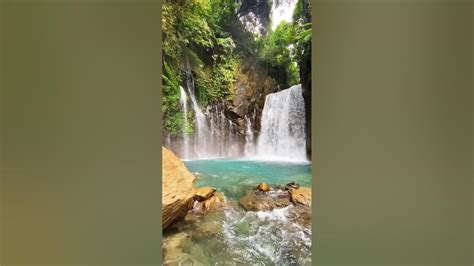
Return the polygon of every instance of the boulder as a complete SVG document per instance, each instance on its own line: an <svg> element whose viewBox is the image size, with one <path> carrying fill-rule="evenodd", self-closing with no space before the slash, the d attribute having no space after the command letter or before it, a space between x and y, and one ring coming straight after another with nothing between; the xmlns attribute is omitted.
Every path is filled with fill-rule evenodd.
<svg viewBox="0 0 474 266"><path fill-rule="evenodd" d="M197 188L195 193L194 200L202 202L210 198L216 190L215 188L207 187L203 187L201 188Z"/></svg>
<svg viewBox="0 0 474 266"><path fill-rule="evenodd" d="M289 182L291 183L286 184L285 190L296 189L297 189L301 186L300 185L294 182Z"/></svg>
<svg viewBox="0 0 474 266"><path fill-rule="evenodd" d="M273 208L268 202L264 201L263 201L258 198L252 193L248 193L248 194L241 198L239 202L242 207L247 211L263 211L272 210Z"/></svg>
<svg viewBox="0 0 474 266"><path fill-rule="evenodd" d="M258 190L256 191L253 190L248 192L245 196L241 198L239 202L242 207L247 211L267 211L272 210L275 208L282 208L287 206L291 204L289 195L287 191L277 190L279 191L272 191L268 193L263 192Z"/></svg>
<svg viewBox="0 0 474 266"><path fill-rule="evenodd" d="M205 201L204 202L204 207L206 211L216 209L224 205L225 201L225 200L224 196L220 193L218 192L214 192L213 196L208 199Z"/></svg>
<svg viewBox="0 0 474 266"><path fill-rule="evenodd" d="M311 207L311 188L305 187L300 187L296 189L291 189L290 188L289 193L291 197L291 201L295 204L300 204Z"/></svg>
<svg viewBox="0 0 474 266"><path fill-rule="evenodd" d="M264 182L260 183L257 187L257 189L264 192L268 192L270 189L269 185L267 183Z"/></svg>
<svg viewBox="0 0 474 266"><path fill-rule="evenodd" d="M167 228L172 223L186 216L187 212L192 208L194 202L193 198L195 194L194 183L195 178L187 169L181 160L171 151L163 147L162 152L163 157L162 176L162 229Z"/></svg>
<svg viewBox="0 0 474 266"><path fill-rule="evenodd" d="M213 210L215 210L223 206L225 202L225 198L224 197L221 193L217 192L213 192L213 193L210 197L203 201L196 201L194 204L193 211L198 214L207 212Z"/></svg>

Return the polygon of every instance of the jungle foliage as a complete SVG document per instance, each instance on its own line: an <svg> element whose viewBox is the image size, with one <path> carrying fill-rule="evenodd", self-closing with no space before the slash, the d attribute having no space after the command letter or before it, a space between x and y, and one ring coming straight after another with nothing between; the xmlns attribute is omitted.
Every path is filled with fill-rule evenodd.
<svg viewBox="0 0 474 266"><path fill-rule="evenodd" d="M282 23L273 31L269 30L266 35L259 36L247 31L240 21L236 10L242 12L242 5L249 9L249 0L242 0L238 3L234 0L169 0L163 5L162 16L163 56L163 110L164 130L169 133L176 134L184 131L192 134L193 126L191 122L189 128L183 129L183 120L180 104L180 86L186 87L186 71L193 71L195 93L201 107L220 101L234 98L234 82L239 66L246 57L256 59L268 68L269 74L283 89L300 81L298 65L311 38L311 26L305 18L305 0L299 0L295 9L293 23ZM261 20L268 24L270 11L264 8L271 9L271 0L259 0L266 1L267 5L259 5L257 15L262 16ZM188 121L193 121L191 112Z"/></svg>

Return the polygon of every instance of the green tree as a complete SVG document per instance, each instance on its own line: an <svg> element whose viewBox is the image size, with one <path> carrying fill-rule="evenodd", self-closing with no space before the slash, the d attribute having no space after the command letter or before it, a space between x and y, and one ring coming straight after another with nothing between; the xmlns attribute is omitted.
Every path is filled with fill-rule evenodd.
<svg viewBox="0 0 474 266"><path fill-rule="evenodd" d="M295 32L293 23L281 22L274 31L270 31L267 37L262 37L259 41L260 51L259 56L269 67L270 75L280 84L286 88L299 82L299 78L298 69L295 58Z"/></svg>

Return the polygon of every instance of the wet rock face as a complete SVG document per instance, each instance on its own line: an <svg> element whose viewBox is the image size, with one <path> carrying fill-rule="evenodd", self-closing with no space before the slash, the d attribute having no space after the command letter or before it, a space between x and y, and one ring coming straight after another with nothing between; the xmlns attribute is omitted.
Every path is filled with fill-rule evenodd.
<svg viewBox="0 0 474 266"><path fill-rule="evenodd" d="M194 202L193 198L195 194L194 183L195 178L187 169L181 160L171 151L163 147L162 150L163 159L162 176L162 213L163 217L162 224L162 229L164 229L174 222L186 216L187 212L192 208Z"/></svg>
<svg viewBox="0 0 474 266"><path fill-rule="evenodd" d="M291 189L290 188L289 193L291 197L291 201L296 204L299 204L311 207L311 188L304 187L300 187L296 189Z"/></svg>
<svg viewBox="0 0 474 266"><path fill-rule="evenodd" d="M270 189L269 185L266 183L263 182L261 183L257 186L257 189L264 192L268 192Z"/></svg>
<svg viewBox="0 0 474 266"><path fill-rule="evenodd" d="M271 189L267 192L265 192L258 190L250 190L245 196L241 198L239 202L242 207L247 211L267 211L272 210L276 208L282 208L287 206L291 204L289 193L286 191L278 189Z"/></svg>
<svg viewBox="0 0 474 266"><path fill-rule="evenodd" d="M170 264L174 263L178 263L186 259L188 255L183 251L190 246L191 235L184 232L180 232L173 235L165 240L163 244L163 256L165 261Z"/></svg>
<svg viewBox="0 0 474 266"><path fill-rule="evenodd" d="M300 188L299 184L298 184L294 182L292 182L288 183L285 187L285 190L296 189Z"/></svg>
<svg viewBox="0 0 474 266"><path fill-rule="evenodd" d="M207 187L203 187L201 188L197 188L195 193L194 200L201 202L206 200L210 198L216 190L215 188Z"/></svg>
<svg viewBox="0 0 474 266"><path fill-rule="evenodd" d="M262 184L268 185L265 183L261 183L254 189L249 190L245 196L240 199L239 204L247 211L268 211L273 209L286 207L292 204L299 208L301 210L297 213L311 213L310 206L311 208L311 188L305 187L300 187L299 184L292 182L286 185L281 185L269 186L267 192L261 190Z"/></svg>
<svg viewBox="0 0 474 266"><path fill-rule="evenodd" d="M200 198L204 200L199 201L195 201L193 206L192 211L197 214L202 214L206 213L210 211L216 210L225 205L225 199L223 195L212 188L204 188L207 189L207 195L206 193L207 198L202 197ZM194 198L196 199L197 194ZM212 191L211 193L209 192Z"/></svg>
<svg viewBox="0 0 474 266"><path fill-rule="evenodd" d="M243 138L245 130L245 117L248 117L252 119L253 130L255 135L260 129L260 118L264 106L266 94L267 95L278 90L277 83L269 77L267 69L253 59L245 59L239 69L239 73L236 77L236 81L234 86L235 90L235 95L233 99L226 102L226 116L234 122L238 127L237 129Z"/></svg>

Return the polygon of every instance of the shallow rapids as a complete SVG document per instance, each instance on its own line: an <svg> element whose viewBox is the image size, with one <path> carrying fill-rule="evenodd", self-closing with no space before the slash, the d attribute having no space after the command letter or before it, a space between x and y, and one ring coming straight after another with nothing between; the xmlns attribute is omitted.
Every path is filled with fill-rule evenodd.
<svg viewBox="0 0 474 266"><path fill-rule="evenodd" d="M311 265L311 219L309 211L293 205L268 211L245 211L238 202L245 192L261 182L283 185L293 180L303 186L311 187L311 164L306 164L229 160L206 160L204 161L189 161L185 163L189 170L197 175L196 187L211 186L216 187L226 198L226 207L201 215L191 212L182 220L172 225L163 232L164 240L165 264L182 263L182 265L227 265ZM270 191L269 195L282 193L278 191Z"/></svg>

